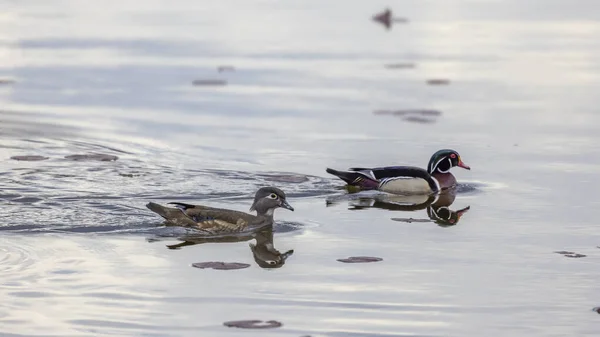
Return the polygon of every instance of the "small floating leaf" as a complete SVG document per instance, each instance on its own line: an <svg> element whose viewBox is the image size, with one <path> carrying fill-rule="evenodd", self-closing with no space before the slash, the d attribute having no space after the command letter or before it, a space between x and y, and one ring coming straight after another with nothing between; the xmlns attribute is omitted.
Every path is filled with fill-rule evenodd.
<svg viewBox="0 0 600 337"><path fill-rule="evenodd" d="M415 64L411 63L399 63L395 64L388 64L384 65L385 68L392 69L400 69L415 68L416 66Z"/></svg>
<svg viewBox="0 0 600 337"><path fill-rule="evenodd" d="M65 156L65 159L67 159L75 161L90 160L103 161L115 161L119 158L118 157L113 155L99 154L76 154L78 155L73 155Z"/></svg>
<svg viewBox="0 0 600 337"><path fill-rule="evenodd" d="M451 82L447 79L429 79L431 80L427 80L427 84L432 85L447 85Z"/></svg>
<svg viewBox="0 0 600 337"><path fill-rule="evenodd" d="M575 258L587 257L586 256L586 255L573 252L569 251L555 251L554 253L560 254L566 257Z"/></svg>
<svg viewBox="0 0 600 337"><path fill-rule="evenodd" d="M412 116L407 116L409 117L405 117L402 119L408 122L411 122L425 124L430 124L435 122L435 120L420 117Z"/></svg>
<svg viewBox="0 0 600 337"><path fill-rule="evenodd" d="M13 156L9 158L15 160L20 161L39 161L49 159L48 157L35 155L25 155L21 156Z"/></svg>
<svg viewBox="0 0 600 337"><path fill-rule="evenodd" d="M191 83L195 86L201 86L214 85L218 85L223 86L227 84L227 82L223 80L195 80Z"/></svg>
<svg viewBox="0 0 600 337"><path fill-rule="evenodd" d="M250 264L231 262L233 263L223 262L202 262L198 263L193 263L192 266L196 268L204 269L209 268L219 270L227 270L242 269L247 268L251 265Z"/></svg>
<svg viewBox="0 0 600 337"><path fill-rule="evenodd" d="M554 253L565 255L566 254L574 254L574 252L566 251L555 251Z"/></svg>
<svg viewBox="0 0 600 337"><path fill-rule="evenodd" d="M583 254L573 253L575 254L567 254L563 255L566 257L573 258L580 258L588 256Z"/></svg>
<svg viewBox="0 0 600 337"><path fill-rule="evenodd" d="M352 256L354 257L350 257L343 259L337 259L337 261L345 263L361 263L378 262L384 260L381 258L377 257L357 256Z"/></svg>
<svg viewBox="0 0 600 337"><path fill-rule="evenodd" d="M404 110L375 110L373 113L377 115L385 115L404 116L411 115L416 116L420 116L424 117L426 116L430 117L442 115L442 112L437 110L423 109L408 109Z"/></svg>
<svg viewBox="0 0 600 337"><path fill-rule="evenodd" d="M391 218L391 220L396 221L404 222L408 223L419 222L423 223L428 222L432 222L432 220L430 219L424 219L406 218Z"/></svg>
<svg viewBox="0 0 600 337"><path fill-rule="evenodd" d="M225 322L222 324L228 327L232 327L248 329L259 329L278 328L282 326L283 324L277 321L271 320L264 322L260 320L242 320L240 321L231 321Z"/></svg>
<svg viewBox="0 0 600 337"><path fill-rule="evenodd" d="M372 19L373 20L384 25L388 30L391 27L393 22L397 22L406 23L409 21L405 18L393 17L392 11L390 9L386 9L381 13L379 13L373 16Z"/></svg>
<svg viewBox="0 0 600 337"><path fill-rule="evenodd" d="M216 69L218 69L218 72L231 71L235 71L235 68L232 66L222 65L224 66L220 66Z"/></svg>

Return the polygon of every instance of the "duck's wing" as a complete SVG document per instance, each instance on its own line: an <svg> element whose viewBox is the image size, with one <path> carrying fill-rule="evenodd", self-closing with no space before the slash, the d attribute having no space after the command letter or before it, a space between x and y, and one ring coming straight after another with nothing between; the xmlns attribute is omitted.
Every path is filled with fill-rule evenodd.
<svg viewBox="0 0 600 337"><path fill-rule="evenodd" d="M196 222L196 226L197 228L212 234L231 233L239 232L251 226L257 226L261 224L260 219L256 216L239 211L215 208L208 208L204 206L200 207L196 207L185 210L185 214Z"/></svg>
<svg viewBox="0 0 600 337"><path fill-rule="evenodd" d="M386 167L381 167L369 169L371 175L378 180L383 180L387 178L414 178L429 179L430 175L426 170L418 167L408 166L388 166Z"/></svg>
<svg viewBox="0 0 600 337"><path fill-rule="evenodd" d="M171 203L177 205L177 207L167 207L150 202L146 205L149 209L163 217L169 224L180 226L195 228L211 234L232 233L238 232L243 230L250 226L259 226L261 223L261 219L253 215L238 211L211 207L199 205L194 205L179 203Z"/></svg>
<svg viewBox="0 0 600 337"><path fill-rule="evenodd" d="M215 209L215 208L207 206L201 205L196 205L179 202L169 202L168 204L176 205L174 206L176 208L184 210L193 209Z"/></svg>

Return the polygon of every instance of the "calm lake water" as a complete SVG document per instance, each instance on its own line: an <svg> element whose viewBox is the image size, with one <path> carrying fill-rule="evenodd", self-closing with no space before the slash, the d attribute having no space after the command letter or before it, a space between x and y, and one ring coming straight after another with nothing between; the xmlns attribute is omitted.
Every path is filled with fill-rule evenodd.
<svg viewBox="0 0 600 337"><path fill-rule="evenodd" d="M600 280L599 179L600 2L590 0L568 1L415 0L397 1L159 1L119 0L93 4L81 1L0 1L0 336L307 336L598 336L600 317L591 309L600 305ZM273 244L279 251L294 251L280 268L263 268L254 257L247 237L235 242L207 242L171 249L190 233L160 226L162 220L143 206L148 202L184 201L247 211L257 187L274 184L284 190L296 211L277 210ZM367 194L347 196L340 181L324 173L326 168L407 164L424 167L432 153L441 148L455 148L472 170L453 169L461 185L449 209L455 211L470 207L455 224L430 221L434 214L448 214L444 207L406 207ZM222 322L248 319L280 321L283 327L256 331L225 327ZM247 262L251 267L230 271L192 268L191 264L204 261ZM387 29L370 18L387 7L408 21ZM71 160L64 157L96 153L119 156L117 161ZM336 260L350 256L376 256L383 262L347 265ZM48 157L40 161L18 161L9 158L26 155ZM192 85L193 81L226 81L217 85ZM555 251L567 251L587 256L573 259ZM420 113L385 113L402 110L426 110ZM449 80L432 86L429 80Z"/></svg>

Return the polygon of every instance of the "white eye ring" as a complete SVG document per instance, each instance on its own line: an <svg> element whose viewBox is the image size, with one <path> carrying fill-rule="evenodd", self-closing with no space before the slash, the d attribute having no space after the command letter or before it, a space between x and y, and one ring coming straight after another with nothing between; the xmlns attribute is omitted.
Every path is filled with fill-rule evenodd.
<svg viewBox="0 0 600 337"><path fill-rule="evenodd" d="M278 197L275 193L271 193L268 197L268 198L273 199L277 199Z"/></svg>
<svg viewBox="0 0 600 337"><path fill-rule="evenodd" d="M271 260L267 260L266 263L270 265L275 265L278 263L275 261Z"/></svg>

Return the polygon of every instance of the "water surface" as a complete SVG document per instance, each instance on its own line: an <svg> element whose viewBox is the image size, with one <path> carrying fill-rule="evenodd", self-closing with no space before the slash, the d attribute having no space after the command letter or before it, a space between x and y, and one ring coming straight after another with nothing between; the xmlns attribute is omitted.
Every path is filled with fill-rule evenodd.
<svg viewBox="0 0 600 337"><path fill-rule="evenodd" d="M350 1L229 2L187 1L108 1L100 8L76 1L0 1L0 146L0 331L3 336L230 336L257 332L225 327L222 322L249 319L281 321L283 327L259 332L276 336L595 336L600 324L592 308L600 304L597 282L600 238L596 230L599 182L598 115L600 6L596 2L451 0L372 2ZM143 206L149 201L197 203L248 211L255 189L271 183L284 189L296 211L277 210L273 246L281 252L295 250L279 268L265 268L255 260L247 238L225 242L199 242L174 249L190 233L160 226L161 220ZM405 164L424 167L432 153L441 148L457 149L472 171L454 169L461 186L449 205L412 205L370 194L347 196L340 182L326 175L325 168ZM410 22L386 29L369 18L387 7ZM192 263L207 261L249 263L249 268L228 271L192 268ZM381 263L347 264L336 261L351 256L382 257ZM69 160L66 156L98 154L118 156L117 161ZM470 207L454 224L435 218ZM39 161L17 161L10 157L28 155L48 157ZM571 258L553 252L566 250L587 256ZM193 81L219 81L220 85L193 85ZM449 81L444 85L427 84L439 79Z"/></svg>

